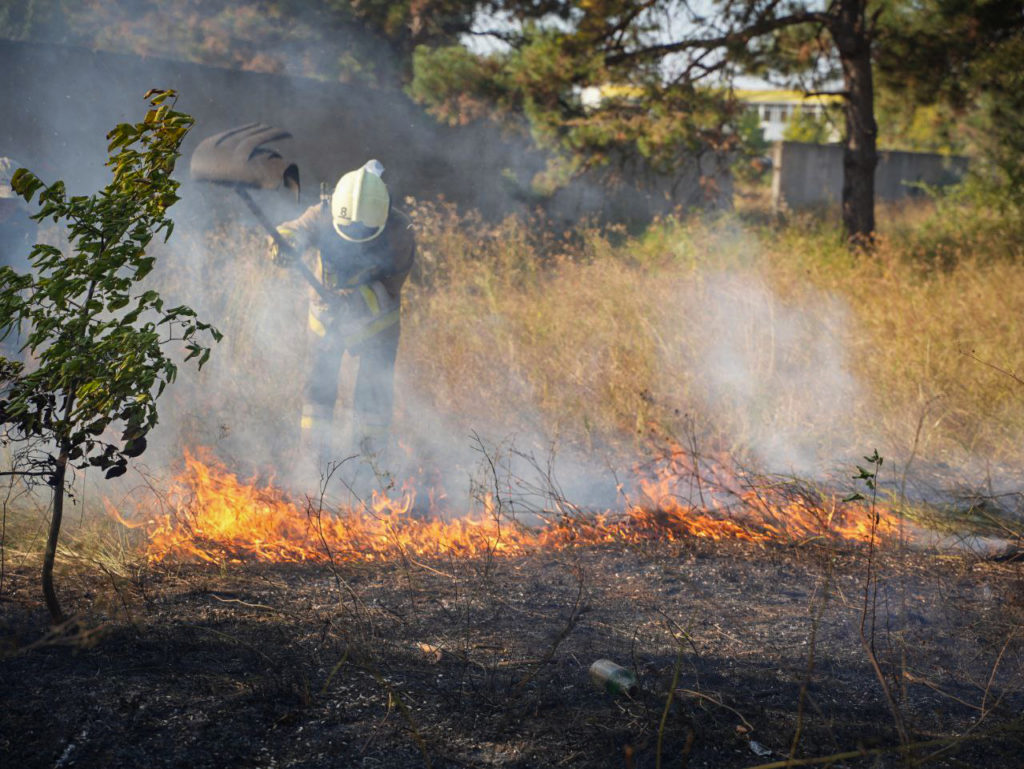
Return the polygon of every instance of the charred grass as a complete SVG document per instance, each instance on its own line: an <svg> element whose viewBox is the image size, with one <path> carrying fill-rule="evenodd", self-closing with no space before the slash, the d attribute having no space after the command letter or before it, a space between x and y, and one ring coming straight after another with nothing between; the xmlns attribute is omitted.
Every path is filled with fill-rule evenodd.
<svg viewBox="0 0 1024 769"><path fill-rule="evenodd" d="M1023 731L1021 567L971 559L884 551L869 570L866 550L692 542L641 547L591 547L498 560L448 558L419 563L188 566L139 568L122 588L123 609L102 622L101 595L111 590L104 576L83 571L64 583L81 622L66 635L38 638L44 622L33 571L19 569L9 576L4 605L5 637L19 639L0 663L3 718L0 752L9 767L431 766L436 767L754 767L794 758L831 766L1017 766ZM588 666L607 657L636 672L642 688L635 698L607 695L588 681ZM908 734L902 745L883 691L859 637L867 592L870 602L867 635Z"/></svg>

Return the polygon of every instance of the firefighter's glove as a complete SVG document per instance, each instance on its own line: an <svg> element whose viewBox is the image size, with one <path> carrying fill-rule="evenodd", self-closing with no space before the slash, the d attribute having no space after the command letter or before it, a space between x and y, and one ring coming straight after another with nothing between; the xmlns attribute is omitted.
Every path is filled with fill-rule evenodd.
<svg viewBox="0 0 1024 769"><path fill-rule="evenodd" d="M268 254L270 261L276 265L283 267L287 267L293 264L295 259L295 248L291 241L286 234L279 231L281 238L289 247L287 248L281 248L278 244L278 240L272 237L268 237Z"/></svg>

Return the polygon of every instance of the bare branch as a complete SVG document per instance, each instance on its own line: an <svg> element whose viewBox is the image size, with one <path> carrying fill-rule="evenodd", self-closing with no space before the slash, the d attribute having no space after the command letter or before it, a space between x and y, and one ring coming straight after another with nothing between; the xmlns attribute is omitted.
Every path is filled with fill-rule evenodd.
<svg viewBox="0 0 1024 769"><path fill-rule="evenodd" d="M829 20L827 14L819 12L800 12L783 16L763 19L742 29L713 37L693 38L641 48L604 57L605 63L610 66L643 59L657 59L673 53L702 49L707 50L717 49L738 43L746 44L751 39L791 26L807 23L819 23L826 24Z"/></svg>

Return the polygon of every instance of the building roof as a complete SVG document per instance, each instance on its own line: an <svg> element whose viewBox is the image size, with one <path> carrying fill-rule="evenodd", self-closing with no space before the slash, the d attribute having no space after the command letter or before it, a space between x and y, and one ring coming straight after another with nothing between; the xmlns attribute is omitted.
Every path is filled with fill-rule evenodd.
<svg viewBox="0 0 1024 769"><path fill-rule="evenodd" d="M798 90L772 89L759 90L753 89L736 89L733 94L739 101L746 104L777 104L798 106L806 104L825 105L840 104L844 98L837 94L818 94L810 95ZM590 86L580 89L580 99L586 107L595 107L609 99L628 101L641 97L643 90L639 86L628 84L616 84L609 83L598 86Z"/></svg>
<svg viewBox="0 0 1024 769"><path fill-rule="evenodd" d="M801 91L778 89L768 89L766 90L736 90L735 95L741 102L753 104L798 104L811 103L824 104L835 104L842 101L842 96L835 94L808 95Z"/></svg>

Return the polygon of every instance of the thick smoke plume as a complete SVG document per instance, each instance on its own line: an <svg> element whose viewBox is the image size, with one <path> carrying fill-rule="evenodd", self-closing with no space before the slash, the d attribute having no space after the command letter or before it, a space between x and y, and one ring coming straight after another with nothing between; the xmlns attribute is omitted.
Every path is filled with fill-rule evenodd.
<svg viewBox="0 0 1024 769"><path fill-rule="evenodd" d="M0 104L11 118L0 129L0 153L14 156L48 180L65 178L72 193L90 194L106 182L104 135L115 122L138 120L149 87L175 88L181 93L179 107L198 119L179 167L179 178L187 174L188 156L201 138L239 124L258 121L289 129L295 137L278 148L300 167L304 188L298 204L279 193L259 193L256 200L275 222L291 217L318 199L321 187L373 156L382 160L395 199L444 197L495 218L526 209L523 193L544 162L540 154L482 124L453 133L437 125L398 91L287 76L304 72L300 51L287 47L271 53L289 65L276 75L207 68L185 63L61 47L9 42L0 44L0 63L9 75L0 82ZM184 447L207 446L242 476L260 475L306 494L316 494L324 468L294 452L302 385L308 366L305 323L306 289L298 277L268 264L264 232L228 189L185 181L182 200L171 213L178 225L171 242L159 249L160 265L152 280L171 302L187 303L226 334L206 369L198 374L185 367L161 404L161 424L143 466L158 477L173 473ZM874 447L845 429L863 399L842 347L847 312L835 297L783 302L755 277L722 272L699 274L677 293L675 306L660 307L664 390L672 391L672 378L687 373L674 405L679 411L702 414L702 428L744 459L772 471L817 478ZM536 406L527 399L506 405L498 424L465 426L455 415L435 409L415 373L399 364L396 404L397 443L386 466L365 468L360 460L344 461L330 493L334 499L366 491L366 484L397 484L412 476L445 488L453 510L488 492L517 502L526 514L550 508L553 499L566 499L591 509L617 505L616 477L631 469L596 453L560 445L559 436L547 434ZM602 195L586 183L567 194L556 215L570 222ZM684 328L697 345L672 344L673 328ZM351 366L343 371L342 393L351 388ZM347 423L343 400L337 415L339 425ZM338 461L349 457L341 436Z"/></svg>
<svg viewBox="0 0 1024 769"><path fill-rule="evenodd" d="M106 182L104 134L117 122L137 120L143 107L142 94L152 87L175 88L180 94L178 107L196 117L196 125L185 145L178 177L186 177L189 155L201 138L239 124L257 121L286 128L296 137L278 148L300 167L304 187L298 204L277 193L261 193L256 200L273 221L289 218L317 200L322 182L330 187L341 174L375 156L383 161L394 198L442 196L496 217L526 210L530 180L544 167L544 156L484 123L453 132L437 125L395 88L315 81L289 73L307 74L309 52L290 44L263 52L267 59L286 63L275 75L212 69L179 62L26 42L0 44L0 58L10 76L0 86L0 102L14 119L0 129L0 152L14 156L46 179L64 178L73 194L91 194ZM183 446L209 445L242 475L261 473L305 492L315 491L322 470L292 452L305 370L305 289L296 277L266 263L264 233L229 190L185 181L181 202L171 212L178 226L170 243L160 249L160 266L152 280L170 302L187 303L226 334L207 367L200 375L185 369L161 405L161 426L143 463L156 474L175 466ZM478 432L452 426L446 414L435 413L407 372L399 372L396 423L403 425L401 460L392 477L375 467L374 482L389 482L408 473L441 474L448 493L468 498L480 471L503 477L507 494L527 476L534 491L559 482L560 493L579 495L595 506L615 504L615 487L603 465L589 471L595 459L564 456L555 438L532 429L493 433L481 425ZM590 182L584 182L564 194L553 210L568 222L589 210L605 210L608 197ZM155 54L174 51L175 40L160 38L175 20L154 30L148 42L128 13L120 27ZM524 414L520 424L541 424L528 402L508 405ZM356 462L347 462L338 475L341 481ZM340 425L346 423L343 401L337 414Z"/></svg>
<svg viewBox="0 0 1024 769"><path fill-rule="evenodd" d="M839 299L825 295L814 296L814 304L786 304L780 301L766 284L748 275L723 273L709 275L681 301L683 306L702 308L687 319L701 344L694 357L694 377L705 412L719 416L739 446L746 449L761 468L802 477L819 477L852 448L844 443L854 419L860 391L847 363L842 339L847 313Z"/></svg>

